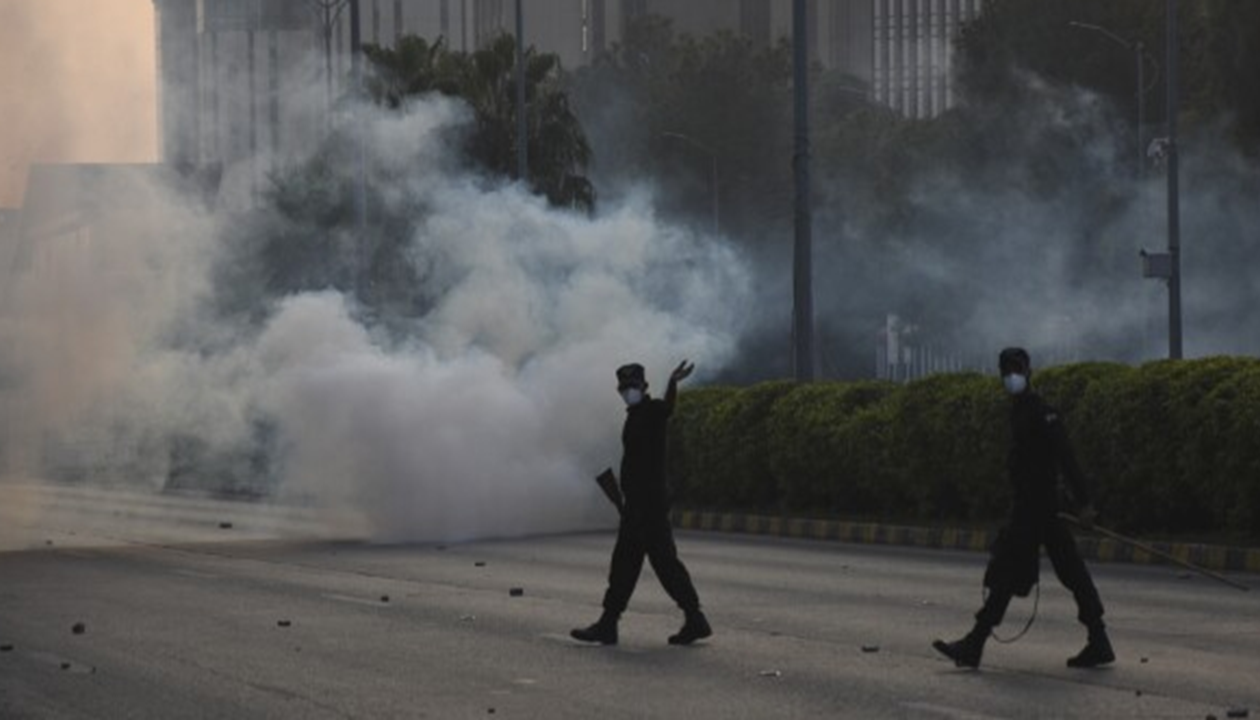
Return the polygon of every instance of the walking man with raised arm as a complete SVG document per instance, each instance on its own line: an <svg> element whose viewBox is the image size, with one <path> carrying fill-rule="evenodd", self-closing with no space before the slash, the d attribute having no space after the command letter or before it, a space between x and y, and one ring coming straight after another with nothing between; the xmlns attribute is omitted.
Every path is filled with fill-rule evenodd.
<svg viewBox="0 0 1260 720"><path fill-rule="evenodd" d="M670 502L666 472L666 448L667 424L676 402L678 383L691 375L695 367L684 360L671 374L664 399L654 399L649 394L643 366L637 363L624 365L616 370L617 388L627 407L622 434L623 454L620 469L620 483L624 502L616 543L612 555L608 585L603 601L603 615L591 626L572 630L571 636L581 641L611 645L618 643L618 622L633 593L646 556L666 592L684 612L685 620L680 631L667 639L671 645L686 645L710 636L712 632L687 569L678 557L669 516Z"/></svg>

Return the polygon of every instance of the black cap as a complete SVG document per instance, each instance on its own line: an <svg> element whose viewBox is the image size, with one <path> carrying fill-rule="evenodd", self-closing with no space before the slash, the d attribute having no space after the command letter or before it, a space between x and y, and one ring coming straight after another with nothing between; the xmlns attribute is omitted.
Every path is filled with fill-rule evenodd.
<svg viewBox="0 0 1260 720"><path fill-rule="evenodd" d="M636 362L619 367L616 372L619 388L646 385L645 374L644 367Z"/></svg>
<svg viewBox="0 0 1260 720"><path fill-rule="evenodd" d="M999 355L999 368L1002 374L1006 374L1010 371L1019 370L1025 370L1031 368L1031 362L1029 354L1025 349L1018 347L1009 347L1002 350Z"/></svg>

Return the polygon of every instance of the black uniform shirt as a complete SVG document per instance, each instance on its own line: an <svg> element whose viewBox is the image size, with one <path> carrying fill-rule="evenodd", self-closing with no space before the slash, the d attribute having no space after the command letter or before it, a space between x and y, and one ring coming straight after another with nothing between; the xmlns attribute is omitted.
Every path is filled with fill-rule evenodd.
<svg viewBox="0 0 1260 720"><path fill-rule="evenodd" d="M1067 482L1067 487L1075 504L1081 506L1089 504L1088 487L1072 452L1063 423L1058 413L1033 391L1029 390L1015 397L1011 415L1012 442L1008 458L1009 475L1014 491L1014 504L1016 513L1044 516L1052 515L1060 509L1059 480L1061 475Z"/></svg>
<svg viewBox="0 0 1260 720"><path fill-rule="evenodd" d="M627 505L638 508L663 510L667 508L666 477L665 463L667 422L672 408L667 402L645 397L641 402L627 408L627 415L622 434L623 454L621 465L621 486Z"/></svg>

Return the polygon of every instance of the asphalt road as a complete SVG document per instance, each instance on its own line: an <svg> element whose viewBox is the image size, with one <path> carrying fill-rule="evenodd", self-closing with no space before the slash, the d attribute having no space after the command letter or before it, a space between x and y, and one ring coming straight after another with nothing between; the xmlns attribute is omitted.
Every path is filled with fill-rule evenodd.
<svg viewBox="0 0 1260 720"><path fill-rule="evenodd" d="M169 528L155 522L82 532L41 526L0 509L12 550L0 553L0 718L812 718L1226 718L1230 710L1260 717L1260 593L1233 590L1170 568L1094 565L1120 661L1112 668L1084 672L1063 666L1085 641L1070 599L1045 566L1037 619L1027 636L1012 645L990 644L980 671L957 670L929 647L933 638L961 636L979 602L983 557L979 554L686 533L678 541L716 631L713 639L685 649L666 645L681 620L647 567L615 647L586 646L568 639L568 630L596 619L614 535L601 533L440 545L383 545L325 540L267 540L249 519L222 526L241 507L196 501L197 511ZM1016 601L1003 633L1017 632L1034 604ZM1234 576L1257 587L1260 577Z"/></svg>

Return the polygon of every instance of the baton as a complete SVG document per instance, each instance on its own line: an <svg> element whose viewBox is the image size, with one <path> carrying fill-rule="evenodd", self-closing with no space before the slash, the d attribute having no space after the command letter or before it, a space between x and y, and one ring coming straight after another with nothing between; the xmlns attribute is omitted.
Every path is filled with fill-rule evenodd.
<svg viewBox="0 0 1260 720"><path fill-rule="evenodd" d="M1097 525L1087 524L1077 517L1068 513L1060 512L1058 517L1084 529L1093 531L1161 558L1180 566L1243 591L1250 591L1249 587L1213 571L1176 557L1142 542Z"/></svg>

